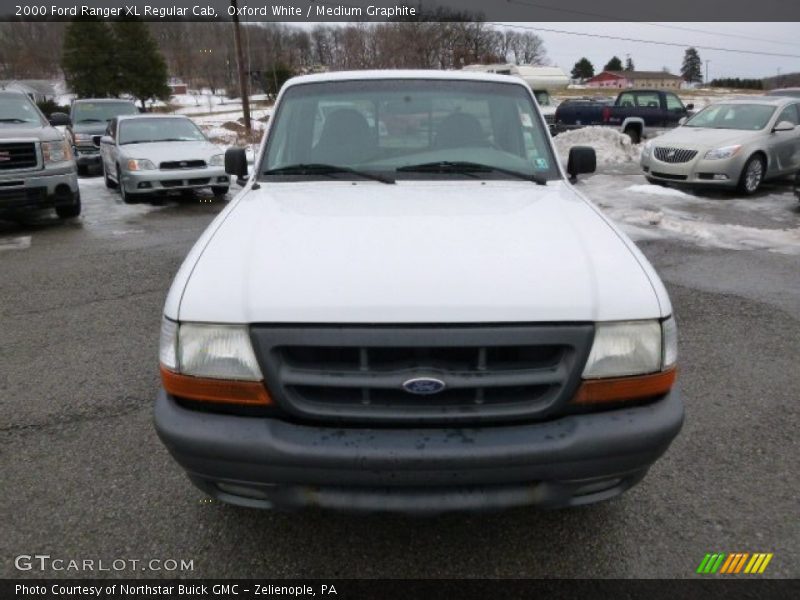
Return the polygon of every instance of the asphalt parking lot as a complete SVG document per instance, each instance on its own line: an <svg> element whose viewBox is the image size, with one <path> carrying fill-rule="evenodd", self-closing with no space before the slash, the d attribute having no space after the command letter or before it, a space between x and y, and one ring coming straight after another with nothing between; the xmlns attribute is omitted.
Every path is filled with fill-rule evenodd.
<svg viewBox="0 0 800 600"><path fill-rule="evenodd" d="M81 178L84 213L80 219L63 224L48 216L20 224L0 221L0 511L6 517L0 542L0 577L87 576L87 572L16 571L13 558L21 554L45 554L66 559L193 559L194 570L176 574L192 577L691 577L706 552L773 552L766 576L800 577L800 520L798 516L800 457L798 382L800 348L800 205L787 187L776 186L750 201L719 194L699 198L650 195L639 200L643 179L631 169L595 175L580 185L612 216L628 223L669 289L680 326L680 381L688 415L682 434L641 484L613 502L557 512L524 509L495 513L413 518L390 515L354 515L323 512L279 513L237 508L209 501L189 483L157 438L152 425L152 403L158 386L157 351L160 312L170 281L191 245L224 203L207 196L156 206L126 206L96 178ZM176 576L174 571L88 573L92 576ZM708 227L673 226L675 221Z"/></svg>

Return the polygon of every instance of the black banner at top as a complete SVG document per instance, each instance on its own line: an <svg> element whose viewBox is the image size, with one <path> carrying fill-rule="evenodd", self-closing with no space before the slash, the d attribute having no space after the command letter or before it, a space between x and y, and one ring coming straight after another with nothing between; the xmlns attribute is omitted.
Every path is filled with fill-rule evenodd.
<svg viewBox="0 0 800 600"><path fill-rule="evenodd" d="M800 22L800 2L781 0L676 0L662 1L619 0L465 0L238 0L235 4L227 0L0 0L0 20L71 20L75 18L94 16L110 20L134 16L148 21L203 20L230 20L234 13L243 21L316 22L387 21L401 19L419 19L445 21L481 19L487 21L516 22L644 22L648 21L713 22L755 21Z"/></svg>

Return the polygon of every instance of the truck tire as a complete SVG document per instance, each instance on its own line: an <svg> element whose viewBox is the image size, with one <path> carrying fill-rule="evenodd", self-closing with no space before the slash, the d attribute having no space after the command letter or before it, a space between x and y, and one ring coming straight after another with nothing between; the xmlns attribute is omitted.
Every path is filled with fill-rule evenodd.
<svg viewBox="0 0 800 600"><path fill-rule="evenodd" d="M629 126L624 130L624 134L628 135L631 140L632 144L639 144L641 141L641 134L639 129L633 126Z"/></svg>
<svg viewBox="0 0 800 600"><path fill-rule="evenodd" d="M81 212L81 205L80 194L78 193L76 197L76 201L73 205L68 205L58 206L55 208L58 218L63 220L65 219L74 218L79 216Z"/></svg>
<svg viewBox="0 0 800 600"><path fill-rule="evenodd" d="M760 154L756 154L749 158L742 170L738 185L738 191L746 195L752 195L757 192L763 182L766 169L765 160Z"/></svg>

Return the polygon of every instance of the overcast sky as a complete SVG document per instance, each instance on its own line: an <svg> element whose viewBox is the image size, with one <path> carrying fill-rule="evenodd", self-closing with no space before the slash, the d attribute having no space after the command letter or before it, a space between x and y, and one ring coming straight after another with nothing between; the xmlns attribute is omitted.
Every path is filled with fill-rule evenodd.
<svg viewBox="0 0 800 600"><path fill-rule="evenodd" d="M627 38L641 39L682 44L678 47L579 36L545 31L535 31L544 39L550 60L568 72L579 58L587 56L598 72L615 53L624 61L629 53L638 70L660 70L666 65L674 74L679 72L685 48L691 45L790 55L786 57L770 56L699 49L700 57L709 61L709 75L711 79L718 77L763 77L775 75L778 69L783 73L800 71L800 23L661 23L657 24L613 22L609 23L522 23L508 24Z"/></svg>

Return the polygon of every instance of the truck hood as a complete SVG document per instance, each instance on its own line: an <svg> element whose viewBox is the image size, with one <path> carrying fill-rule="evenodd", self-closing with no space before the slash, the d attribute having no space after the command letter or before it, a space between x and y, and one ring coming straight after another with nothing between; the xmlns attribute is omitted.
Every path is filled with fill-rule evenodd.
<svg viewBox="0 0 800 600"><path fill-rule="evenodd" d="M125 144L119 146L121 154L126 158L148 159L157 164L164 161L187 160L208 160L212 155L224 153L222 149L207 141L188 141L186 142L164 142Z"/></svg>
<svg viewBox="0 0 800 600"><path fill-rule="evenodd" d="M339 182L264 183L259 190L246 190L201 238L176 279L164 312L183 321L229 322L380 323L600 321L657 318L669 307L661 307L648 266L630 242L565 182L549 182L546 187L511 181L401 181L396 184Z"/></svg>
<svg viewBox="0 0 800 600"><path fill-rule="evenodd" d="M745 144L765 133L763 130L756 131L692 127L679 127L656 138L654 145L672 145L682 148L699 149L712 149L737 144Z"/></svg>
<svg viewBox="0 0 800 600"><path fill-rule="evenodd" d="M56 128L49 126L32 125L22 126L16 124L12 125L7 124L5 125L0 124L0 139L8 141L12 139L38 141L57 141L63 139L63 135Z"/></svg>

